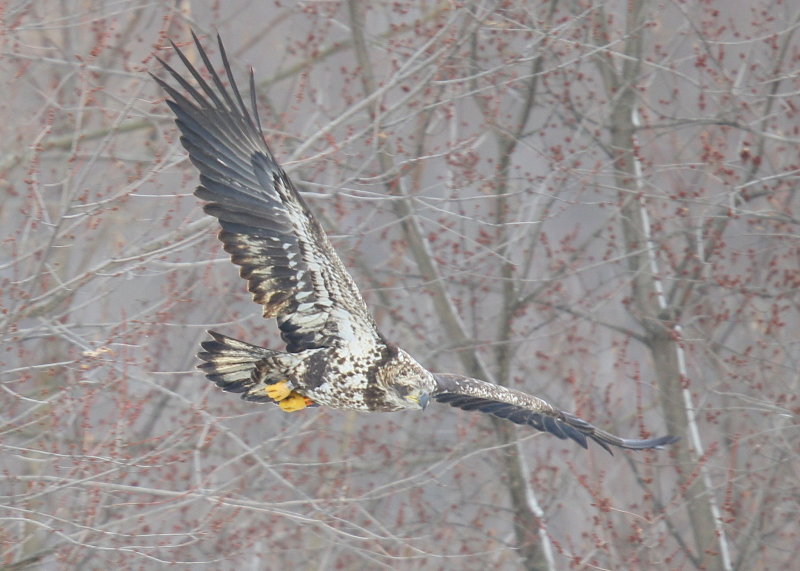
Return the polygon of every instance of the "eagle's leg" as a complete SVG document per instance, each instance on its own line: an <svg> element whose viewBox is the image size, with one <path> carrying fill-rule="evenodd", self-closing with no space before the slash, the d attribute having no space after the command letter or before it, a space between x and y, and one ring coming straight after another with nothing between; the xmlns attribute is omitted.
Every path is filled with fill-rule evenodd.
<svg viewBox="0 0 800 571"><path fill-rule="evenodd" d="M300 394L293 390L290 395L278 402L279 407L286 412L293 412L303 409L315 403L310 399Z"/></svg>
<svg viewBox="0 0 800 571"><path fill-rule="evenodd" d="M290 396L292 392L292 388L290 385L290 381L284 380L264 386L264 390L269 397L275 401L282 401Z"/></svg>
<svg viewBox="0 0 800 571"><path fill-rule="evenodd" d="M304 396L293 390L291 382L286 380L266 385L263 389L267 396L277 403L285 412L293 412L307 407L314 404L312 400Z"/></svg>

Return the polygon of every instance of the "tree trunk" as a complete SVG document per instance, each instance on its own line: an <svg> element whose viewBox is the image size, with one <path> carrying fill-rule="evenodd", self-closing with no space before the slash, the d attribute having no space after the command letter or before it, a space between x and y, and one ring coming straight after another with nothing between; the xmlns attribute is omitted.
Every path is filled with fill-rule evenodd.
<svg viewBox="0 0 800 571"><path fill-rule="evenodd" d="M682 394L682 376L679 364L680 342L679 334L670 319L674 313L666 305L663 286L655 272L653 245L650 240L647 212L641 181L641 167L638 162L636 137L637 99L636 87L641 71L645 2L631 2L628 18L625 52L627 57L618 73L609 59L603 61L602 72L613 106L608 127L611 135L609 149L614 161L616 186L621 207L621 222L630 273L634 315L646 332L646 343L652 357L660 394L660 399L669 433L686 437L691 418ZM713 505L713 493L693 469L698 460L689 440L685 439L674 450L677 466L683 467L680 477L695 541L695 562L701 569L723 569Z"/></svg>

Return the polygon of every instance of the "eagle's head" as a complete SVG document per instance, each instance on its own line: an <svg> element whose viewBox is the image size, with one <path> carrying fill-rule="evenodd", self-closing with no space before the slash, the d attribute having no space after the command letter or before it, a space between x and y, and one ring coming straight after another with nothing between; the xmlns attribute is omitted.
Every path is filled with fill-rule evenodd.
<svg viewBox="0 0 800 571"><path fill-rule="evenodd" d="M436 386L436 382L432 374L423 367L406 352L396 347L390 346L389 358L380 366L377 372L378 379L384 390L384 398L388 409L424 409L428 404L431 393Z"/></svg>

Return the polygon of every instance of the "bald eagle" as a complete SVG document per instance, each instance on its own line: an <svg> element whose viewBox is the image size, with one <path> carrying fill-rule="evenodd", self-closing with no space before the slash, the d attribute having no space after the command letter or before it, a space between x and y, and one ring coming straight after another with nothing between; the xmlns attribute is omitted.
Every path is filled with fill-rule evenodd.
<svg viewBox="0 0 800 571"><path fill-rule="evenodd" d="M216 72L196 35L192 35L209 77L207 81L175 44L171 44L192 78L192 82L159 58L160 62L180 88L153 76L167 94L184 146L201 179L194 194L205 203L204 212L218 219L221 229L218 236L257 302L262 305L264 318L275 317L287 350L277 351L240 341L215 332L209 332L213 339L202 343L200 370L218 386L249 401L275 403L288 413L311 406L367 411L393 411L425 408L431 398L465 410L476 410L573 440L585 448L589 439L611 452L610 446L638 450L662 447L677 440L673 435L640 440L619 438L537 397L494 384L457 375L431 373L406 352L382 337L354 282L328 240L323 229L272 154L263 136L255 101L254 76L250 73L250 104L248 109L236 84L222 42L217 38L228 87Z"/></svg>

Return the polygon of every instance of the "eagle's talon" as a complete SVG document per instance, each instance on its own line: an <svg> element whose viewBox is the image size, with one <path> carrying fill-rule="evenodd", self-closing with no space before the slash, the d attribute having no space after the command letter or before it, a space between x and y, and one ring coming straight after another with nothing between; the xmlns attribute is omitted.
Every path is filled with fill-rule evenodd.
<svg viewBox="0 0 800 571"><path fill-rule="evenodd" d="M300 394L294 391L292 391L290 395L278 402L279 407L286 412L293 412L304 409L314 403L311 399Z"/></svg>
<svg viewBox="0 0 800 571"><path fill-rule="evenodd" d="M277 402L287 399L293 392L289 385L289 381L279 381L279 382L267 385L264 390L270 398Z"/></svg>

